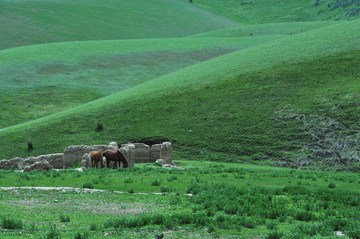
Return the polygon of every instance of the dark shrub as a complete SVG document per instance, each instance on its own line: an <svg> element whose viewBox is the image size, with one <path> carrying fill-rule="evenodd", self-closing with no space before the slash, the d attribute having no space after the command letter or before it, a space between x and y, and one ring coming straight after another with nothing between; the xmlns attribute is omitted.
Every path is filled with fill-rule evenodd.
<svg viewBox="0 0 360 239"><path fill-rule="evenodd" d="M63 222L70 222L70 217L67 215L62 215L64 214L60 215L60 221Z"/></svg>
<svg viewBox="0 0 360 239"><path fill-rule="evenodd" d="M96 131L98 132L103 131L104 128L102 123L98 122L96 124Z"/></svg>
<svg viewBox="0 0 360 239"><path fill-rule="evenodd" d="M1 226L2 228L7 229L22 229L23 227L23 222L21 220L11 219L4 218L2 221Z"/></svg>

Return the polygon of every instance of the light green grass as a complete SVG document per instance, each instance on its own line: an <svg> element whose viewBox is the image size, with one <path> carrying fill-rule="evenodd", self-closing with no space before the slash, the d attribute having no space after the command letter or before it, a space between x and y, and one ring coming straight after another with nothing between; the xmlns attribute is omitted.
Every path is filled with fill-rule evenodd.
<svg viewBox="0 0 360 239"><path fill-rule="evenodd" d="M154 164L136 164L134 169L88 169L83 172L72 170L24 173L9 171L0 171L0 186L55 186L59 187L89 185L96 189L105 189L100 192L44 190L28 189L20 188L0 191L0 234L2 238L14 238L43 237L49 235L51 226L64 238L75 238L76 233L89 234L89 238L99 238L107 234L106 238L150 238L164 231L166 237L185 238L211 238L215 237L234 238L265 237L274 230L278 230L284 234L285 238L317 236L317 238L336 238L333 233L341 229L349 238L356 233L356 211L359 207L359 203L356 199L359 193L359 180L358 174L294 170L234 163L223 163L200 161L174 161L181 169L160 168ZM2 228L2 219L22 221L22 229L15 230ZM155 186L151 183L156 180L160 182ZM160 195L154 195L153 192L164 192ZM193 196L183 195L185 193L193 193ZM328 187L331 182L336 187ZM118 194L117 189L125 192ZM143 195L135 193L151 193ZM130 190L134 193L125 193Z"/></svg>
<svg viewBox="0 0 360 239"><path fill-rule="evenodd" d="M300 114L321 116L331 112L330 116L341 122L346 122L345 126L350 130L355 129L358 116L356 109L358 88L356 62L358 62L359 40L359 21L340 23L330 27L307 32L219 57L164 76L102 99L56 114L40 119L0 130L0 136L3 147L2 158L60 152L70 144L97 144L111 141L126 142L147 137L162 136L175 143L175 151L180 158L221 160L228 159L267 159L294 160L294 155L309 138L303 131L301 121L294 120L282 123L277 117L277 112L293 108L295 113ZM95 132L95 126L98 121L104 124L104 132ZM34 150L30 153L26 151L26 141L34 142ZM338 104L345 104L339 111L328 111Z"/></svg>
<svg viewBox="0 0 360 239"><path fill-rule="evenodd" d="M33 0L29 1L0 1L0 33L2 37L0 43L0 49L11 48L11 47L55 42L96 40L131 39L169 37L180 37L188 35L236 25L222 16L217 16L192 5L187 1L180 0L172 1L167 0L115 1L102 1L98 0L89 2L84 0L73 1L67 0L52 0L42 1Z"/></svg>
<svg viewBox="0 0 360 239"><path fill-rule="evenodd" d="M275 37L245 38L240 39L206 38L187 39L183 38L173 39L159 39L80 42L46 44L14 48L0 51L0 68L2 87L0 91L0 103L3 107L0 122L0 127L7 127L71 108L91 101L129 88L160 76L226 53L276 39Z"/></svg>
<svg viewBox="0 0 360 239"><path fill-rule="evenodd" d="M264 24L244 25L231 27L224 29L216 30L203 33L196 34L188 37L251 37L249 36L261 38L264 37L271 37L289 36L324 27L329 26L336 24L336 22L326 21L313 21L309 22L291 22L269 23Z"/></svg>

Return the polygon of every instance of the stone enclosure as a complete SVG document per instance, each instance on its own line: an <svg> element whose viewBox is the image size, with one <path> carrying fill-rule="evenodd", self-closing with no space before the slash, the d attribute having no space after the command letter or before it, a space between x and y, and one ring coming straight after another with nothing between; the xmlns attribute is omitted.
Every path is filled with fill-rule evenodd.
<svg viewBox="0 0 360 239"><path fill-rule="evenodd" d="M165 142L161 144L155 144L151 146L141 143L131 143L123 144L119 147L116 142L112 142L108 145L96 145L90 146L84 145L70 146L65 149L63 153L44 155L34 157L30 157L25 159L17 157L9 160L0 160L0 169L15 169L27 171L31 171L32 168L39 170L63 169L67 169L73 164L80 162L82 163L82 169L89 168L91 167L90 156L90 152L93 151L120 150L129 162L129 167L133 168L135 163L148 163L157 161L167 166L174 166L172 159L172 144L169 142ZM114 166L110 164L109 167Z"/></svg>

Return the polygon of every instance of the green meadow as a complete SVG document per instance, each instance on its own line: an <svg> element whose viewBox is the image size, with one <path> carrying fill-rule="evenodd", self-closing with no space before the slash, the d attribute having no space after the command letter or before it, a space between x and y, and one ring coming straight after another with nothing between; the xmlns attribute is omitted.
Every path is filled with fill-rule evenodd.
<svg viewBox="0 0 360 239"><path fill-rule="evenodd" d="M155 164L141 164L132 169L90 169L80 172L73 170L22 173L18 172L4 171L0 173L1 181L0 186L13 186L12 190L2 190L0 194L1 224L0 232L3 238L100 238L152 238L163 231L166 238L336 238L335 231L346 233L346 238L357 238L359 231L358 213L359 207L359 174L307 171L232 163L222 163L203 161L174 161L182 168L174 169L167 169ZM47 190L23 188L23 187L60 187ZM63 187L76 187L72 190L62 190ZM91 192L94 188L104 190Z"/></svg>
<svg viewBox="0 0 360 239"><path fill-rule="evenodd" d="M166 238L359 238L359 183L360 159L359 152L360 90L360 0L306 0L302 1L264 0L157 0L118 1L20 0L0 0L0 160L62 152L69 145L88 145L133 142L160 138L173 143L173 159L180 168L166 169L154 163L136 164L135 168L76 171L77 165L68 170L24 173L12 170L0 170L0 236L0 238L151 238L163 232ZM27 187L69 187L70 190L41 190Z"/></svg>

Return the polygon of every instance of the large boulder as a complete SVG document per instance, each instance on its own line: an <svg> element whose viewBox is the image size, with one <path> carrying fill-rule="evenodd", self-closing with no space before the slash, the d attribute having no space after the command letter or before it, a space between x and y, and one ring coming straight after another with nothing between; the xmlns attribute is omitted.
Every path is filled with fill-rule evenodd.
<svg viewBox="0 0 360 239"><path fill-rule="evenodd" d="M0 163L0 169L8 170L15 169L22 169L24 166L24 159L22 158L17 157L9 160L1 160Z"/></svg>
<svg viewBox="0 0 360 239"><path fill-rule="evenodd" d="M52 165L46 160L44 159L38 162L36 162L30 166L25 167L24 172L30 172L34 170L43 171L51 171L53 169Z"/></svg>

